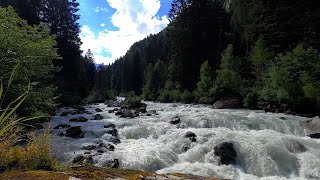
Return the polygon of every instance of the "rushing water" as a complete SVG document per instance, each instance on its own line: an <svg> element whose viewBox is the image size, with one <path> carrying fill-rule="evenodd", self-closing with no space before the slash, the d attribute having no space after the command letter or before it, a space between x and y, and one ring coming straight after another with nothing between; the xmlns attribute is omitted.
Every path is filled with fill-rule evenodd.
<svg viewBox="0 0 320 180"><path fill-rule="evenodd" d="M138 117L133 119L121 118L108 113L109 108L104 104L85 106L87 110L94 114L72 115L66 117L58 116L61 112L68 111L64 108L60 109L50 123L51 128L61 123L67 123L73 126L81 126L86 133L84 138L79 139L57 136L53 137L54 150L56 157L65 162L71 162L76 155L86 152L82 147L103 140L106 144L112 136L105 133L104 125L111 123L116 124L121 142L115 146L115 151L108 151L92 157L96 166L106 166L106 163L115 158L120 159L120 168L137 169L161 173L171 173L176 172L211 177L233 179L320 179L320 140L312 139L304 135L304 131L300 126L300 121L306 119L301 117L279 114L265 113L261 111L237 110L220 110L200 105L170 104L155 103L147 102L147 110L155 110L159 115L147 116L142 114ZM237 165L218 165L219 159L214 154L214 147L223 142L233 142L237 155ZM100 113L105 119L99 121L95 120L90 120L96 113L94 109L98 107L104 111ZM68 119L83 116L88 118L89 122L69 123ZM194 132L197 136L197 142L192 142L183 136L189 131ZM178 115L182 122L183 126L171 125L169 120ZM53 130L53 134L57 134L63 130ZM186 147L190 150L185 151Z"/></svg>

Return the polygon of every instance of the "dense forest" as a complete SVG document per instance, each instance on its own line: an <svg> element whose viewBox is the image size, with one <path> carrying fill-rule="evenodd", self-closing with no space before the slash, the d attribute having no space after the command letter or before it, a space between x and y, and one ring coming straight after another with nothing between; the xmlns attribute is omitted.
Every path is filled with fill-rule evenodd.
<svg viewBox="0 0 320 180"><path fill-rule="evenodd" d="M113 92L117 94L133 91L138 95L142 95L144 99L165 102L193 102L210 104L221 98L234 97L240 99L244 108L263 109L278 112L287 112L314 113L320 111L320 58L319 54L320 44L320 2L315 0L299 0L294 2L287 0L249 0L245 1L239 0L224 1L214 0L174 0L169 14L170 20L168 27L158 34L150 36L132 46L125 55L109 66L105 66L101 72L106 79L103 91Z"/></svg>
<svg viewBox="0 0 320 180"><path fill-rule="evenodd" d="M26 100L19 109L18 113L23 116L46 115L54 114L56 105L73 105L83 103L103 102L107 99L132 91L146 100L169 102L202 103L211 104L220 99L227 98L238 98L244 108L257 109L264 109L268 111L285 112L316 113L320 111L320 59L319 55L320 43L320 2L315 0L299 0L294 2L287 0L258 0L228 0L174 0L169 14L170 24L158 34L151 35L131 47L124 56L118 59L112 64L95 66L94 57L90 50L84 54L80 49L81 41L79 37L80 27L77 21L80 17L77 13L80 4L75 0L45 0L23 1L1 0L0 6L9 8L1 8L1 23L6 25L0 27L2 43L0 45L0 65L2 80L5 86L9 81L12 70L18 65L10 90L1 104L4 108L18 95L26 91L29 81L31 90Z"/></svg>

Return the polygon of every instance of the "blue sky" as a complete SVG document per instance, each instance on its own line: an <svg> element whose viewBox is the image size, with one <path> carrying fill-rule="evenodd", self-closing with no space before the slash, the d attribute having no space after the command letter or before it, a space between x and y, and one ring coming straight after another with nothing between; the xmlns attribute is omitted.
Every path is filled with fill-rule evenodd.
<svg viewBox="0 0 320 180"><path fill-rule="evenodd" d="M168 13L170 9L172 0L77 0L80 4L80 11L78 12L81 16L79 22L81 26L81 32L80 36L83 43L81 49L85 52L90 48L94 55L96 63L101 64L101 63L108 64L114 62L114 60L124 55L134 42L141 40L150 34L154 34L159 32L166 27L169 22L168 17Z"/></svg>

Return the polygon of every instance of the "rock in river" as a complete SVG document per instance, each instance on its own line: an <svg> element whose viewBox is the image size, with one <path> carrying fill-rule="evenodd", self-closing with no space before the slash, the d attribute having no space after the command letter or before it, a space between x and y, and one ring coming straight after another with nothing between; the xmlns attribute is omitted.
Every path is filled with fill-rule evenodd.
<svg viewBox="0 0 320 180"><path fill-rule="evenodd" d="M100 108L96 108L95 111L98 112L103 112Z"/></svg>
<svg viewBox="0 0 320 180"><path fill-rule="evenodd" d="M218 109L230 109L241 108L241 100L240 102L239 98L235 97L224 97L220 99L213 104L213 108Z"/></svg>
<svg viewBox="0 0 320 180"><path fill-rule="evenodd" d="M88 120L88 119L84 117L80 117L78 118L74 118L69 120L69 122L87 122Z"/></svg>
<svg viewBox="0 0 320 180"><path fill-rule="evenodd" d="M125 109L122 111L122 113L121 117L125 118L132 117L133 117L133 114L131 110Z"/></svg>
<svg viewBox="0 0 320 180"><path fill-rule="evenodd" d="M193 142L196 142L196 134L194 134L194 133L189 131L189 132L186 133L185 137L190 139L192 143Z"/></svg>
<svg viewBox="0 0 320 180"><path fill-rule="evenodd" d="M170 123L175 125L180 123L181 121L179 117L174 117L170 122Z"/></svg>
<svg viewBox="0 0 320 180"><path fill-rule="evenodd" d="M58 125L52 129L63 129L72 127L68 124L60 124Z"/></svg>
<svg viewBox="0 0 320 180"><path fill-rule="evenodd" d="M113 128L113 130L116 126L115 125L111 123L112 124L105 125L104 128Z"/></svg>
<svg viewBox="0 0 320 180"><path fill-rule="evenodd" d="M214 153L215 155L220 157L220 161L219 164L229 165L232 164L236 164L236 160L237 154L234 148L232 143L230 142L224 142L214 147Z"/></svg>
<svg viewBox="0 0 320 180"><path fill-rule="evenodd" d="M103 116L99 114L96 114L94 118L94 120L102 120L103 118Z"/></svg>
<svg viewBox="0 0 320 180"><path fill-rule="evenodd" d="M66 130L66 132L64 134L65 136L75 138L82 138L84 136L85 132L83 130L82 132L81 126L75 126L77 127L72 127Z"/></svg>
<svg viewBox="0 0 320 180"><path fill-rule="evenodd" d="M106 133L112 135L114 137L118 137L118 133L117 129L110 129L112 130L107 130Z"/></svg>
<svg viewBox="0 0 320 180"><path fill-rule="evenodd" d="M59 115L62 116L66 116L70 113L68 112L63 112Z"/></svg>

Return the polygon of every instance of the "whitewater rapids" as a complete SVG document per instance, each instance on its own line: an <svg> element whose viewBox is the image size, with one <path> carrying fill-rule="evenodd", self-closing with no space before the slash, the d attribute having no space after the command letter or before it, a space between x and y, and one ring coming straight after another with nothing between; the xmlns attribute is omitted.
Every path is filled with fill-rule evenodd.
<svg viewBox="0 0 320 180"><path fill-rule="evenodd" d="M96 166L106 166L106 162L116 158L120 160L120 168L129 169L136 169L159 173L182 173L210 177L230 179L320 179L320 140L310 138L305 136L304 132L300 125L300 121L306 118L281 114L265 113L261 111L241 110L220 110L201 105L170 104L146 102L148 111L155 110L159 115L147 116L143 114L133 119L121 118L109 113L110 108L103 104L83 106L94 114L70 115L66 117L58 116L65 111L70 111L70 109L62 108L57 111L57 115L53 117L51 122L44 125L51 129L61 123L68 124L72 126L81 126L86 133L84 138L76 139L53 135L53 153L61 162L70 163L76 155L87 152L81 147L100 141L107 143L111 135L105 133L104 125L112 123L116 125L121 143L116 145L114 151L107 151L102 154L92 157ZM237 165L218 165L219 159L214 154L214 147L223 142L232 142L237 153ZM192 142L183 136L189 131L197 134L197 142ZM95 108L99 108L103 110L100 114L105 118L102 120L91 120L96 113ZM179 116L183 125L178 126L170 124L170 120L175 116ZM83 116L90 120L87 122L69 122L69 118L73 118ZM52 130L53 134L58 134L63 130Z"/></svg>

